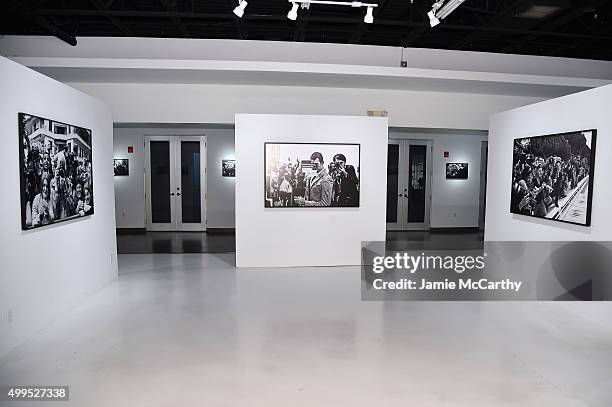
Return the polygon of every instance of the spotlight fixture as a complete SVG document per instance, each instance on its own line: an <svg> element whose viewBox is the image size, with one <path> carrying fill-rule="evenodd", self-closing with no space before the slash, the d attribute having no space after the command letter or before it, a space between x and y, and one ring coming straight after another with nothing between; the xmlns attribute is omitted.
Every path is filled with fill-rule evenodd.
<svg viewBox="0 0 612 407"><path fill-rule="evenodd" d="M429 18L431 27L435 27L436 25L440 24L440 20L444 19L464 2L466 0L448 0L445 5L444 3L445 0L437 0L432 6L432 10L426 14Z"/></svg>
<svg viewBox="0 0 612 407"><path fill-rule="evenodd" d="M368 7L367 10L366 14L364 18L364 23L371 24L372 24L374 20L373 15L373 7Z"/></svg>
<svg viewBox="0 0 612 407"><path fill-rule="evenodd" d="M290 20L294 21L297 19L298 13L298 7L299 7L298 3L294 2L292 2L292 7L290 11L288 12L287 16Z"/></svg>
<svg viewBox="0 0 612 407"><path fill-rule="evenodd" d="M312 4L336 5L343 6L349 6L355 8L367 7L367 10L364 19L365 23L369 24L373 23L374 18L373 15L373 8L378 7L378 3L366 3L359 1L346 1L324 0L289 0L287 1L293 5L287 16L291 20L297 20L298 3L303 8L308 8ZM234 11L236 14L237 7ZM244 6L242 10L244 12Z"/></svg>
<svg viewBox="0 0 612 407"><path fill-rule="evenodd" d="M246 8L248 4L246 0L240 0L238 6L234 8L233 12L237 17L242 18L244 14L245 8Z"/></svg>
<svg viewBox="0 0 612 407"><path fill-rule="evenodd" d="M430 25L432 28L440 24L440 20L436 17L435 12L432 10L428 12L427 15L429 18Z"/></svg>

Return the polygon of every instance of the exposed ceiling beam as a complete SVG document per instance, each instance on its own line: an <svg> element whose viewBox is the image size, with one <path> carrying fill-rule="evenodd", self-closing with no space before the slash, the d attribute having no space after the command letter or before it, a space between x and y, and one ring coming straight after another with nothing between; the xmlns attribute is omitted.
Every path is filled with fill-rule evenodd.
<svg viewBox="0 0 612 407"><path fill-rule="evenodd" d="M565 42L559 46L552 49L546 52L545 55L550 56L559 56L566 51L571 49L580 47L581 45L588 44L589 41L584 39L576 39L576 40ZM590 31L595 35L609 35L612 31L612 25L606 24L607 25L600 26L596 28L590 27ZM612 44L607 47L608 51L612 45ZM600 56L603 54L599 54Z"/></svg>
<svg viewBox="0 0 612 407"><path fill-rule="evenodd" d="M480 28L494 27L498 25L501 21L505 19L513 13L519 7L533 0L514 0L504 8L503 8L484 24ZM479 35L479 31L474 31L456 43L450 48L460 50L468 45Z"/></svg>
<svg viewBox="0 0 612 407"><path fill-rule="evenodd" d="M191 35L179 17L170 17L173 22L176 26L180 33L184 38L191 38ZM175 11L175 4L170 4L168 0L159 0L162 6L166 12L170 12Z"/></svg>
<svg viewBox="0 0 612 407"><path fill-rule="evenodd" d="M116 17L109 16L107 18L126 36L132 37L136 35L122 22ZM107 3L103 3L102 0L89 0L93 5L100 10L107 10L110 5Z"/></svg>
<svg viewBox="0 0 612 407"><path fill-rule="evenodd" d="M30 14L45 16L104 16L127 17L161 19L173 16L185 19L202 19L230 21L235 17L233 13L211 13L189 12L160 12L113 10L94 10L90 9L80 10L52 9L33 9ZM513 35L528 35L535 34L539 37L545 37L571 39L581 38L586 40L605 41L612 41L612 37L607 36L549 31L539 31L519 29L504 28L498 25L492 26L479 26L444 24L444 29L454 31L477 31ZM412 22L404 20L388 20L378 18L377 26L412 28L420 28L427 31L429 24L425 22ZM314 16L308 16L303 19L309 22L343 24L356 24L360 22L361 18ZM239 20L268 21L281 21L287 15L255 14L250 14Z"/></svg>
<svg viewBox="0 0 612 407"><path fill-rule="evenodd" d="M501 52L512 52L521 48L531 41L535 39L539 36L538 32L541 30L543 32L550 32L582 16L583 14L596 8L607 2L607 0L594 0L596 1L589 2L562 14L541 26L540 29L533 33L526 36L519 41L503 49Z"/></svg>
<svg viewBox="0 0 612 407"><path fill-rule="evenodd" d="M25 17L29 19L49 33L53 35L72 46L77 46L77 39L72 35L66 32L56 25L50 22L44 17L37 14L33 13L32 9L24 4L17 0L10 0L19 10Z"/></svg>
<svg viewBox="0 0 612 407"><path fill-rule="evenodd" d="M358 26L355 32L354 32L349 40L349 43L354 44L358 44L361 40L362 36L366 33L370 25L373 24L368 24L362 21ZM378 7L375 7L373 10L374 23L376 23L376 19L380 14L388 3L388 0L380 0L378 3Z"/></svg>
<svg viewBox="0 0 612 407"><path fill-rule="evenodd" d="M403 48L409 47L428 30L431 28L427 23L428 19L426 14L417 4L411 3L412 10L417 10L417 12L424 21L423 25L415 27L411 32L406 35L400 42L400 46L405 47Z"/></svg>
<svg viewBox="0 0 612 407"><path fill-rule="evenodd" d="M301 12L302 15L298 14L298 20L297 20L293 34L293 41L301 42L305 40L305 37L309 22L307 18L309 17L311 12L312 8L309 7Z"/></svg>
<svg viewBox="0 0 612 407"><path fill-rule="evenodd" d="M83 9L56 9L38 8L31 11L34 13L45 16L102 16L128 17L147 18L155 18L159 19L175 17L187 19L200 18L208 18L229 19L235 15L231 12L219 13L205 13L185 11L172 11L168 12L162 11L124 10L104 9L105 10ZM280 15L270 16L277 18Z"/></svg>

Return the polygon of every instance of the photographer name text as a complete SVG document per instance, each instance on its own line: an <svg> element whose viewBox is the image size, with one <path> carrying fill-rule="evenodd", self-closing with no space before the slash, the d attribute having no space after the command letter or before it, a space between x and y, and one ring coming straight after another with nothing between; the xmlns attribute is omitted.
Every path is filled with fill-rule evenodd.
<svg viewBox="0 0 612 407"><path fill-rule="evenodd" d="M523 283L519 281L515 281L508 279L498 281L494 281L483 278L479 279L460 279L457 281L451 281L447 280L441 281L432 281L425 279L416 280L404 278L397 281L385 281L382 279L375 279L373 282L373 288L379 290L421 290L432 291L455 290L509 290L517 292L519 291Z"/></svg>

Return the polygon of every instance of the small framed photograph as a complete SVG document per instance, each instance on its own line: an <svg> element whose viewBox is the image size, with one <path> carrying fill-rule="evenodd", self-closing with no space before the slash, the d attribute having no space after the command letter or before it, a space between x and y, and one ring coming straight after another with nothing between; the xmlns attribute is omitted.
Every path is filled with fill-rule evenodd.
<svg viewBox="0 0 612 407"><path fill-rule="evenodd" d="M222 176L225 177L235 177L235 160L222 159Z"/></svg>
<svg viewBox="0 0 612 407"><path fill-rule="evenodd" d="M468 163L446 163L446 179L468 179Z"/></svg>
<svg viewBox="0 0 612 407"><path fill-rule="evenodd" d="M128 176L129 174L129 159L114 159L114 176Z"/></svg>

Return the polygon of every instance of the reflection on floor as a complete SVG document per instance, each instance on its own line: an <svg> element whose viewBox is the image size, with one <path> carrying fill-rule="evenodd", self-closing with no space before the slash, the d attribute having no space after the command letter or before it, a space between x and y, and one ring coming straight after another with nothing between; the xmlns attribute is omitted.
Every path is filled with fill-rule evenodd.
<svg viewBox="0 0 612 407"><path fill-rule="evenodd" d="M235 252L235 233L211 234L196 232L162 232L128 233L123 232L117 234L117 246L119 254L175 253L226 253ZM408 231L387 231L387 249L392 250L479 249L483 244L483 232L474 231L448 232Z"/></svg>
<svg viewBox="0 0 612 407"><path fill-rule="evenodd" d="M612 329L590 322L573 313L581 307L591 306L605 312L607 304L506 303L360 302L359 267L259 269L235 269L233 254L119 255L120 278L0 359L0 383L70 385L70 402L57 404L70 407L197 406L298 406L533 407L609 407L612 399Z"/></svg>
<svg viewBox="0 0 612 407"><path fill-rule="evenodd" d="M461 230L459 231L387 231L386 238L386 249L390 251L397 250L432 250L483 249L484 231L467 231Z"/></svg>
<svg viewBox="0 0 612 407"><path fill-rule="evenodd" d="M235 237L234 233L229 233L211 234L199 232L164 232L128 233L122 232L117 234L117 249L119 254L174 253L224 253L235 252Z"/></svg>

